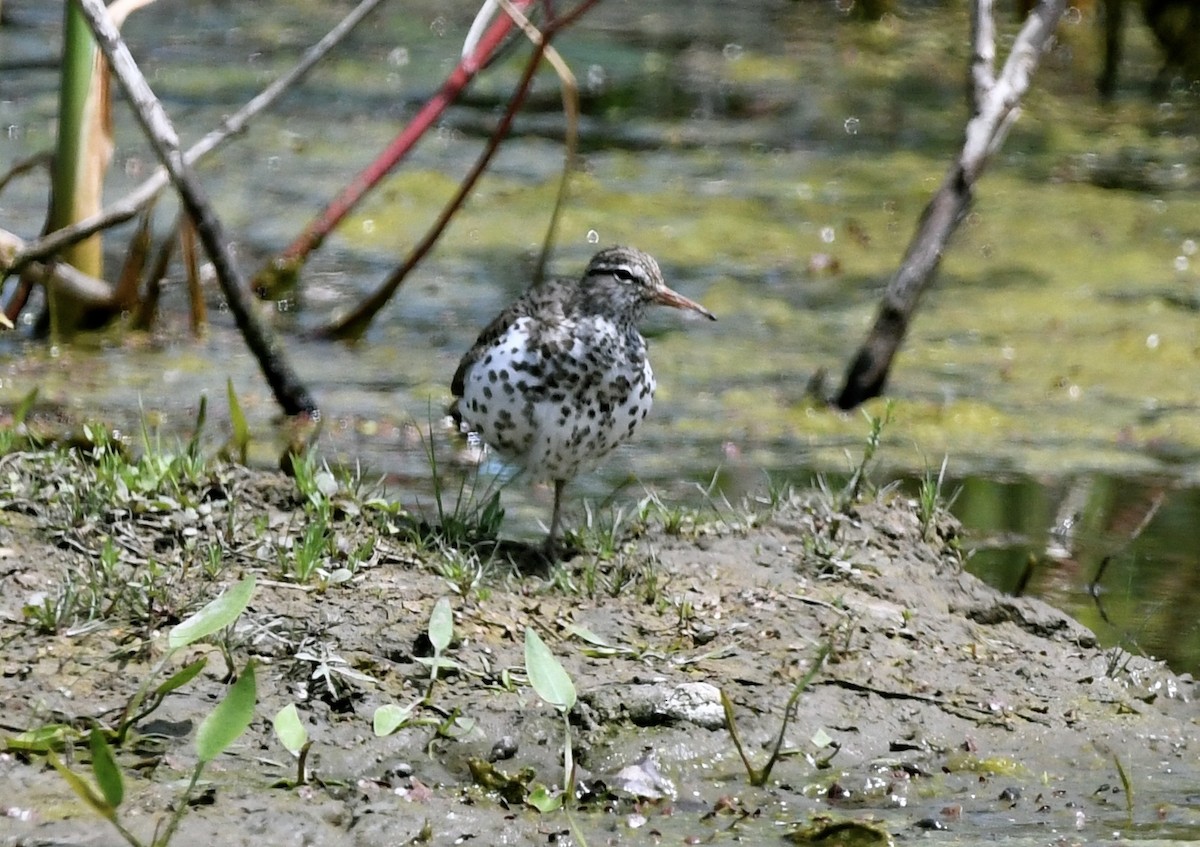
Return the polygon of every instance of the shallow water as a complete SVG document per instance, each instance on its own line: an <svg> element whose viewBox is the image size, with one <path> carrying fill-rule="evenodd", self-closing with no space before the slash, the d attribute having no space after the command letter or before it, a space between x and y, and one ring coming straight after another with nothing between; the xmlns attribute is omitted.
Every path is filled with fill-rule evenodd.
<svg viewBox="0 0 1200 847"><path fill-rule="evenodd" d="M599 243L632 242L657 255L672 285L720 315L714 326L671 313L652 316L646 327L661 388L655 410L635 441L573 487L573 520L582 520L581 496L628 511L648 487L670 500L701 506L713 478L731 501L763 488L766 475L807 483L815 472L845 472L860 456L868 425L859 413L835 413L805 398L808 379L824 367L832 389L869 324L878 296L959 141L966 24L959 9L917 5L876 26L850 24L828 5L781 2L664 4L649 12L634 2L606 2L558 43L588 93L582 161L561 226L555 271L576 274ZM974 533L974 567L999 587L1015 586L1075 488L1090 523L1073 556L1034 568L1027 589L1066 607L1106 639L1168 658L1178 670L1200 670L1200 635L1195 622L1200 463L1195 310L1200 296L1199 95L1179 87L1160 103L1145 94L1158 60L1143 28L1130 28L1121 92L1111 108L1098 107L1091 85L1098 67L1091 19L1068 23L943 266L887 388L895 402L875 478L912 478L948 459L950 476L964 481L955 508ZM545 226L562 160L556 80L545 74L531 109L458 220L360 345L291 344L294 363L324 407L322 449L331 460L381 474L405 501L428 506L430 473L422 431L432 426L444 468L458 457L439 424L450 373L480 327L524 286ZM298 232L312 212L375 154L451 67L474 4L409 3L382 11L303 86L200 169L250 273ZM189 429L200 393L208 393L214 439L225 421L225 381L231 379L256 428L256 460L273 462L274 407L259 374L218 310L207 340L186 341L180 292L170 291L175 310L155 339L81 346L48 353L39 345L6 338L0 401L9 404L32 388L73 419L103 417L136 434L143 416L170 438ZM161 4L132 16L126 35L186 138L196 138L282 70L346 8L296 1L261 10L223 3ZM283 328L315 327L375 286L425 228L480 148L479 126L494 117L521 65L517 50L473 85L469 106L459 106L313 260L294 299L275 305ZM47 146L53 138L54 73L35 67L5 71L0 91L0 167ZM57 38L59 3L8 1L2 61L44 57ZM0 224L29 237L40 227L45 185L23 179L0 194ZM120 107L110 197L135 184L152 160ZM549 492L517 481L505 491L509 533L533 538L549 510ZM1162 506L1136 542L1125 543L1152 493L1162 491ZM1108 554L1099 605L1086 588ZM107 243L117 268L121 235Z"/></svg>

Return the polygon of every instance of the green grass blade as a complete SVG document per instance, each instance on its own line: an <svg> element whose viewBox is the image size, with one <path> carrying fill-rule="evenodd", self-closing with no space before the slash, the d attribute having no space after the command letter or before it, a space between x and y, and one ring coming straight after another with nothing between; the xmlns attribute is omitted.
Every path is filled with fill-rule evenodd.
<svg viewBox="0 0 1200 847"><path fill-rule="evenodd" d="M245 464L247 460L249 437L249 427L230 377L227 381L227 393L230 418L232 429L231 443L236 456L241 464Z"/></svg>
<svg viewBox="0 0 1200 847"><path fill-rule="evenodd" d="M186 450L186 455L194 458L199 456L201 439L207 416L207 394L202 393L199 398L198 409L193 431L188 443Z"/></svg>
<svg viewBox="0 0 1200 847"><path fill-rule="evenodd" d="M39 393L39 389L35 387L24 396L19 402L13 413L12 424L15 428L24 424L37 399Z"/></svg>
<svg viewBox="0 0 1200 847"><path fill-rule="evenodd" d="M180 688L192 680L206 667L208 657L202 657L185 666L173 674L156 688L154 693L156 697L160 698Z"/></svg>
<svg viewBox="0 0 1200 847"><path fill-rule="evenodd" d="M95 811L108 820L115 821L116 817L115 809L101 796L93 788L88 782L62 763L54 753L48 751L47 759L76 795Z"/></svg>

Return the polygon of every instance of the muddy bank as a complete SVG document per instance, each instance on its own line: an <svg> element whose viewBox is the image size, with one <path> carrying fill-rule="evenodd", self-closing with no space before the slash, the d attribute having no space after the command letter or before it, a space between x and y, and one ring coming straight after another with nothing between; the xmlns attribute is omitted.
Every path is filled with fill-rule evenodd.
<svg viewBox="0 0 1200 847"><path fill-rule="evenodd" d="M247 573L258 575L257 593L231 633L185 651L171 667L208 653L206 670L141 721L117 759L126 776L125 824L147 841L183 789L195 763L194 730L226 692L227 652L239 670L251 656L258 662L258 705L251 729L207 770L173 844L570 844L563 812L538 813L525 801L532 784L561 785L563 721L531 691L522 667L524 627L539 631L581 692L571 725L585 795L574 819L589 843L772 843L815 816L874 821L896 840L927 834L959 842L1004 837L1021 843L1200 836L1200 752L1194 682L1147 660L1098 647L1088 631L1040 601L1003 597L963 571L953 523L943 516L923 527L915 503L885 494L835 511L824 494L793 495L773 504L693 515L646 507L633 519L581 533L583 552L542 574L514 573L501 557L414 541L395 506L339 490L325 577L300 583L287 565L312 518L311 505L289 479L230 467L206 471L167 494L144 492L124 506L64 507L61 483L47 483L44 463L7 458L0 516L0 697L4 738L48 723L109 725L162 654L167 628ZM0 844L120 844L120 837L80 802L40 757L7 752L0 759ZM66 576L82 591L103 556L139 594L51 628L26 607L60 597ZM414 703L429 689L427 624L434 602L450 596L456 634L427 706L390 737L375 737L371 719L379 705ZM727 728L716 690L726 691L753 764L765 762L793 688L824 649L829 651L784 735L784 757L764 788L752 788ZM271 716L295 702L312 739L309 785L280 788L297 768L272 731ZM73 752L76 769L87 773L86 744Z"/></svg>

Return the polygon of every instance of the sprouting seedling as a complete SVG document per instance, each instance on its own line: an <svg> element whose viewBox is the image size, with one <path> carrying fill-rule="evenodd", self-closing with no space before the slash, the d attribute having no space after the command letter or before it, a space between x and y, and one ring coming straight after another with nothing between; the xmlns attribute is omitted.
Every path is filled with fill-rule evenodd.
<svg viewBox="0 0 1200 847"><path fill-rule="evenodd" d="M453 639L453 611L448 597L441 597L435 604L430 617L427 632L433 651L432 657L417 657L417 661L430 669L429 687L423 702L428 705L431 701L434 685L437 681L439 670L445 669L462 670L462 666L457 662L442 655Z"/></svg>
<svg viewBox="0 0 1200 847"><path fill-rule="evenodd" d="M844 505L853 504L861 498L871 466L881 444L883 430L892 421L893 401L887 400L882 415L876 416L864 409L863 414L868 423L869 429L861 458L842 492L842 501Z"/></svg>
<svg viewBox="0 0 1200 847"><path fill-rule="evenodd" d="M782 758L782 748L787 727L801 695L821 668L831 649L828 644L821 648L811 667L796 684L786 705L781 725L771 753L764 765L760 768L755 768L752 764L741 740L736 725L732 703L725 691L721 689L721 697L727 729L747 771L749 783L757 788L765 785L775 764Z"/></svg>
<svg viewBox="0 0 1200 847"><path fill-rule="evenodd" d="M273 728L276 736L291 755L297 759L297 774L293 785L305 785L308 781L308 774L306 764L307 756L312 744L307 730L299 716L297 706L293 703L282 708L273 719Z"/></svg>
<svg viewBox="0 0 1200 847"><path fill-rule="evenodd" d="M227 453L241 464L246 464L250 437L248 424L232 382L232 378L227 378L227 392L230 420L232 432L229 441L224 449Z"/></svg>
<svg viewBox="0 0 1200 847"><path fill-rule="evenodd" d="M188 785L174 804L174 811L161 831L156 830L149 847L165 847L173 837L183 816L190 807L188 802L205 767L241 736L252 720L257 696L255 665L251 659L224 698L199 726L195 743L197 762ZM112 748L103 730L97 727L89 735L94 785L61 762L51 749L46 751L47 759L85 803L108 821L132 847L146 847L146 843L136 837L121 822L118 812L124 798L124 780ZM154 677L176 651L231 624L247 606L254 587L254 577L248 577L212 601L195 614L172 629L168 636L169 653L150 676ZM154 689L153 697L160 698L197 675L204 665L193 662ZM148 679L127 706L123 718L125 731L144 712L139 708L150 691Z"/></svg>
<svg viewBox="0 0 1200 847"><path fill-rule="evenodd" d="M453 640L453 612L449 597L441 597L436 602L430 616L427 633L433 652L432 657L419 657L415 659L430 669L429 685L424 698L406 705L386 704L376 709L373 718L373 731L378 738L390 735L411 722L418 708L423 705L430 706L434 686L441 669L464 670L461 664L443 655Z"/></svg>
<svg viewBox="0 0 1200 847"><path fill-rule="evenodd" d="M532 628L526 628L524 649L526 670L531 685L538 697L558 709L564 720L564 745L563 749L564 777L563 804L567 805L574 789L574 766L569 715L576 702L577 697L574 685L567 673L538 634Z"/></svg>
<svg viewBox="0 0 1200 847"><path fill-rule="evenodd" d="M160 663L151 672L127 704L114 734L114 741L119 745L123 743L130 728L160 705L167 694L181 687L199 674L206 665L207 659L203 657L185 666L152 690L149 686L179 650L226 628L236 620L248 605L255 588L255 577L250 575L231 587L194 614L174 627L168 634L168 651Z"/></svg>
<svg viewBox="0 0 1200 847"><path fill-rule="evenodd" d="M409 723L418 706L420 705L420 701L416 701L405 706L400 706L393 704L386 704L377 708L373 716L373 731L377 737L384 737L390 735Z"/></svg>

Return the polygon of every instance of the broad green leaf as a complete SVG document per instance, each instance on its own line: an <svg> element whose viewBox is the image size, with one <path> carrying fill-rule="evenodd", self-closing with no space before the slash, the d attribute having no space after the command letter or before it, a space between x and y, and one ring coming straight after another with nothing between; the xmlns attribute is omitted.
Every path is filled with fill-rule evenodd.
<svg viewBox="0 0 1200 847"><path fill-rule="evenodd" d="M403 707L393 704L386 704L376 709L373 718L373 727L376 737L384 737L393 733L403 726L411 717L418 703L413 703Z"/></svg>
<svg viewBox="0 0 1200 847"><path fill-rule="evenodd" d="M155 689L155 694L161 697L182 687L198 675L205 667L207 663L207 657L203 657L190 663L174 673Z"/></svg>
<svg viewBox="0 0 1200 847"><path fill-rule="evenodd" d="M250 575L224 592L197 612L173 628L168 636L168 647L173 650L185 646L214 633L231 624L247 606L255 587L255 577Z"/></svg>
<svg viewBox="0 0 1200 847"><path fill-rule="evenodd" d="M525 657L526 671L531 685L538 696L565 713L572 709L576 701L576 693L575 688L569 676L538 634L530 628L525 629Z"/></svg>
<svg viewBox="0 0 1200 847"><path fill-rule="evenodd" d="M248 727L253 717L256 698L256 683L254 661L250 660L239 678L230 688L226 696L202 722L196 735L196 748L200 761L206 764L228 748Z"/></svg>
<svg viewBox="0 0 1200 847"><path fill-rule="evenodd" d="M124 788L122 775L111 748L100 729L93 728L90 734L89 743L92 756L92 772L107 804L115 810L122 804Z"/></svg>
<svg viewBox="0 0 1200 847"><path fill-rule="evenodd" d="M273 725L276 735L285 748L294 756L298 755L308 739L308 731L301 721L295 704L288 704L277 713L273 720Z"/></svg>
<svg viewBox="0 0 1200 847"><path fill-rule="evenodd" d="M563 793L552 791L543 785L537 784L529 793L526 798L526 803L541 813L548 813L560 809L563 805Z"/></svg>
<svg viewBox="0 0 1200 847"><path fill-rule="evenodd" d="M436 655L440 655L449 645L453 636L453 614L449 598L441 597L436 602L430 617L428 628L428 635Z"/></svg>

